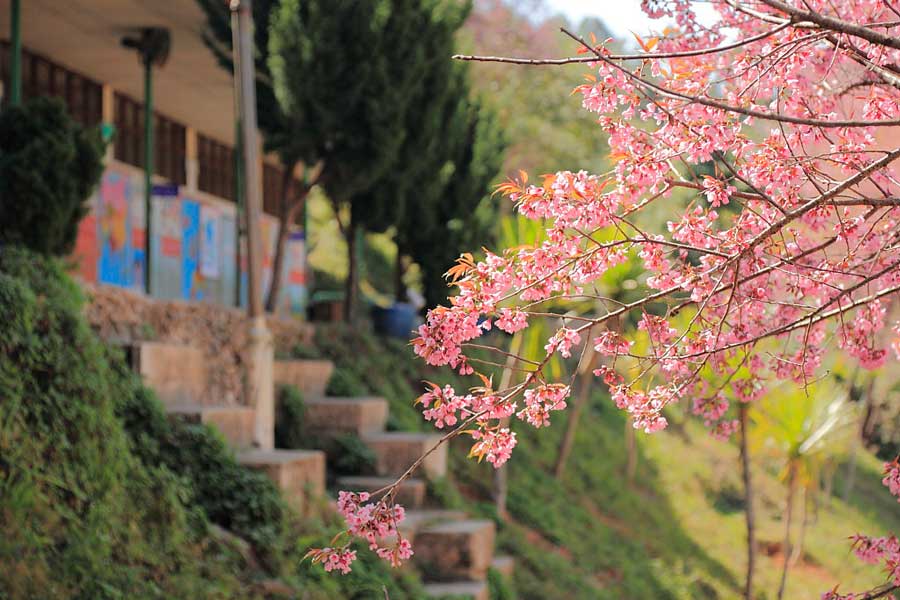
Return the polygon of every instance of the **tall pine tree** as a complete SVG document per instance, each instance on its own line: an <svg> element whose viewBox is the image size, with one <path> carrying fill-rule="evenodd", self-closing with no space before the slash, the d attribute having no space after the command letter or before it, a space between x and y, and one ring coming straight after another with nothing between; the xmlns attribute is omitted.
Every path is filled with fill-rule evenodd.
<svg viewBox="0 0 900 600"><path fill-rule="evenodd" d="M437 0L282 0L272 18L269 39L269 64L278 101L283 112L292 121L299 136L294 141L305 164L323 164L319 180L331 201L348 249L349 270L346 288L345 319L353 321L358 290L357 238L369 222L380 226L396 217L391 205L371 208L371 196L365 193L390 169L404 169L396 160L407 134L416 135L405 127L408 112L419 95L425 73L434 60L428 49L428 41L448 26Z"/></svg>
<svg viewBox="0 0 900 600"><path fill-rule="evenodd" d="M453 63L454 37L471 9L470 2L459 0L258 0L254 3L258 109L267 149L278 153L287 170L281 209L282 222L294 221L311 187L321 184L331 201L348 250L349 271L346 289L346 318L352 319L358 293L357 239L363 230L382 231L396 224L398 244L430 273L442 273L467 240L458 240L439 251L416 239L423 224L432 233L449 225L452 230L441 238L455 240L472 231L474 208L484 197L486 186L497 170L493 155L500 148L494 143L490 152L473 148L499 136L479 107L468 99L467 67ZM230 68L230 26L228 13L217 0L198 0L209 15L208 43L224 65ZM314 174L298 186L291 175L297 163ZM476 190L472 197L451 197L454 191ZM283 253L283 240L279 240L275 263ZM479 185L472 185L471 175L485 180ZM429 276L432 283L441 277Z"/></svg>

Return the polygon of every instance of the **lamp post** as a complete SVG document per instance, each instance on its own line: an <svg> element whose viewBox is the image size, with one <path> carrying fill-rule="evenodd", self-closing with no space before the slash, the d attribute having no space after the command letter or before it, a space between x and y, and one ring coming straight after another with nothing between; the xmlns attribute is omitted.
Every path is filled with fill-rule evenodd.
<svg viewBox="0 0 900 600"><path fill-rule="evenodd" d="M12 0L11 4L10 25L10 105L15 106L21 104L22 89L21 78L21 60L22 54L21 31L21 0Z"/></svg>
<svg viewBox="0 0 900 600"><path fill-rule="evenodd" d="M274 355L271 335L268 330L262 305L261 272L262 249L260 236L261 202L260 169L257 124L255 78L255 65L253 55L253 25L251 0L230 0L230 10L237 13L238 35L238 45L233 50L235 54L235 93L239 95L241 134L240 139L243 159L244 211L246 222L248 266L248 313L251 323L251 359L248 395L256 410L256 431L255 442L261 449L272 449L274 445L274 398L273 369Z"/></svg>
<svg viewBox="0 0 900 600"><path fill-rule="evenodd" d="M153 75L153 66L163 66L168 58L171 46L171 38L169 30L161 27L148 27L141 29L139 37L126 37L122 39L122 46L136 50L144 70L144 152L145 222L145 240L144 287L147 295L151 295L151 253L152 177L154 170Z"/></svg>
<svg viewBox="0 0 900 600"><path fill-rule="evenodd" d="M233 101L235 125L234 164L234 193L236 209L235 228L236 249L235 256L235 265L236 281L234 302L236 307L240 307L242 296L241 291L242 287L241 272L243 263L242 258L241 240L245 229L243 222L244 204L243 152L241 110L241 92L238 73L241 73L239 47L239 32L238 11L232 9L231 16L231 27L233 55L234 82Z"/></svg>

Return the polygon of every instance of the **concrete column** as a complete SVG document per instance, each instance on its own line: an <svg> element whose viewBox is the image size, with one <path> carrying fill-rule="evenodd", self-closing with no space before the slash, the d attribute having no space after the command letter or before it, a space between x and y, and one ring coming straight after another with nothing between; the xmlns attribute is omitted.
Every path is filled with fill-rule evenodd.
<svg viewBox="0 0 900 600"><path fill-rule="evenodd" d="M186 131L185 155L186 189L190 191L198 191L199 168L197 141L197 133L195 129L187 126Z"/></svg>
<svg viewBox="0 0 900 600"><path fill-rule="evenodd" d="M248 381L250 389L250 397L255 402L254 406L256 414L256 426L255 445L264 450L270 450L274 448L274 422L275 418L274 409L275 400L274 395L274 339L266 324L266 319L264 314L251 318L250 347L251 358L249 367L251 371Z"/></svg>
<svg viewBox="0 0 900 600"><path fill-rule="evenodd" d="M248 248L248 314L252 328L250 337L251 373L248 379L250 398L257 415L256 442L261 449L271 449L274 445L274 384L273 377L274 347L272 335L267 328L262 301L261 276L262 259L261 230L261 166L258 142L259 136L257 125L255 79L253 53L253 18L250 0L230 0L231 10L237 12L238 32L238 45L235 49L238 58L235 62L240 66L235 79L235 87L239 92L242 135L241 139L247 142L243 145L244 183Z"/></svg>

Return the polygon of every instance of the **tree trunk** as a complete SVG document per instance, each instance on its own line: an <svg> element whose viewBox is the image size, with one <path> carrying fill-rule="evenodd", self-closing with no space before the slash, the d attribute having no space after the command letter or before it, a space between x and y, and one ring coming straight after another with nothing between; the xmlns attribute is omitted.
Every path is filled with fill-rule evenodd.
<svg viewBox="0 0 900 600"><path fill-rule="evenodd" d="M357 243L358 244L357 226L353 221L352 214L344 231L348 254L348 271L347 278L345 282L345 294L343 310L344 321L350 324L354 323L356 319L356 301L358 294L358 275L359 267Z"/></svg>
<svg viewBox="0 0 900 600"><path fill-rule="evenodd" d="M806 530L808 522L808 505L807 488L803 486L802 491L801 517L800 530L797 543L794 547L791 556L791 566L795 565L802 555L805 539Z"/></svg>
<svg viewBox="0 0 900 600"><path fill-rule="evenodd" d="M279 217L280 223L273 262L272 277L265 307L266 312L275 312L283 280L283 267L287 240L290 233L290 228L296 219L298 208L303 206L308 190L300 190L297 197L294 197L294 179L293 175L294 165L285 168L282 185L282 196L280 204Z"/></svg>
<svg viewBox="0 0 900 600"><path fill-rule="evenodd" d="M851 443L850 454L850 458L847 467L847 476L842 495L842 500L847 503L855 485L856 470L857 464L857 452L858 440L854 439Z"/></svg>
<svg viewBox="0 0 900 600"><path fill-rule="evenodd" d="M505 520L507 516L508 478L508 465L506 464L494 470L493 477L493 497L497 514L501 519ZM513 334L504 369L501 375L498 390L504 390L510 386L512 379L514 366L524 338L524 332L520 331ZM501 426L506 427L509 423L509 417L501 421Z"/></svg>
<svg viewBox="0 0 900 600"><path fill-rule="evenodd" d="M745 515L747 538L747 566L744 593L745 600L752 600L753 584L755 565L756 539L755 534L755 515L754 511L752 479L749 451L747 438L748 434L747 419L748 406L744 403L739 403L740 432L740 454L745 500Z"/></svg>
<svg viewBox="0 0 900 600"><path fill-rule="evenodd" d="M596 355L592 341L595 328L591 328L586 344L585 352L578 366L578 389L567 421L565 430L560 444L554 469L554 476L557 480L561 479L565 469L565 465L571 452L581 413L590 396L591 386L593 378L593 371Z"/></svg>
<svg viewBox="0 0 900 600"><path fill-rule="evenodd" d="M777 596L778 600L782 600L786 585L787 576L790 565L790 559L792 554L791 539L791 532L796 474L796 466L792 460L789 467L787 499L786 501L785 534L783 548L783 566L779 588Z"/></svg>
<svg viewBox="0 0 900 600"><path fill-rule="evenodd" d="M630 417L625 419L625 440L627 453L626 474L626 481L631 484L636 476L637 458L637 454L636 435L632 420Z"/></svg>
<svg viewBox="0 0 900 600"><path fill-rule="evenodd" d="M398 245L395 263L395 298L396 302L401 303L406 302L407 299L406 288L403 281L403 277L405 270L403 256Z"/></svg>

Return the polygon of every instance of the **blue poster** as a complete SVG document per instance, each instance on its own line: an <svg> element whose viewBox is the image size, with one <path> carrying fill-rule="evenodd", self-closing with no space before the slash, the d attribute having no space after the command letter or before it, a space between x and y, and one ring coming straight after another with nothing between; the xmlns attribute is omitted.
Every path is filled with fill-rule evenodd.
<svg viewBox="0 0 900 600"><path fill-rule="evenodd" d="M200 272L200 203L186 199L182 201L182 267L181 271L182 277L182 297L186 300L198 300L203 298L203 291Z"/></svg>

